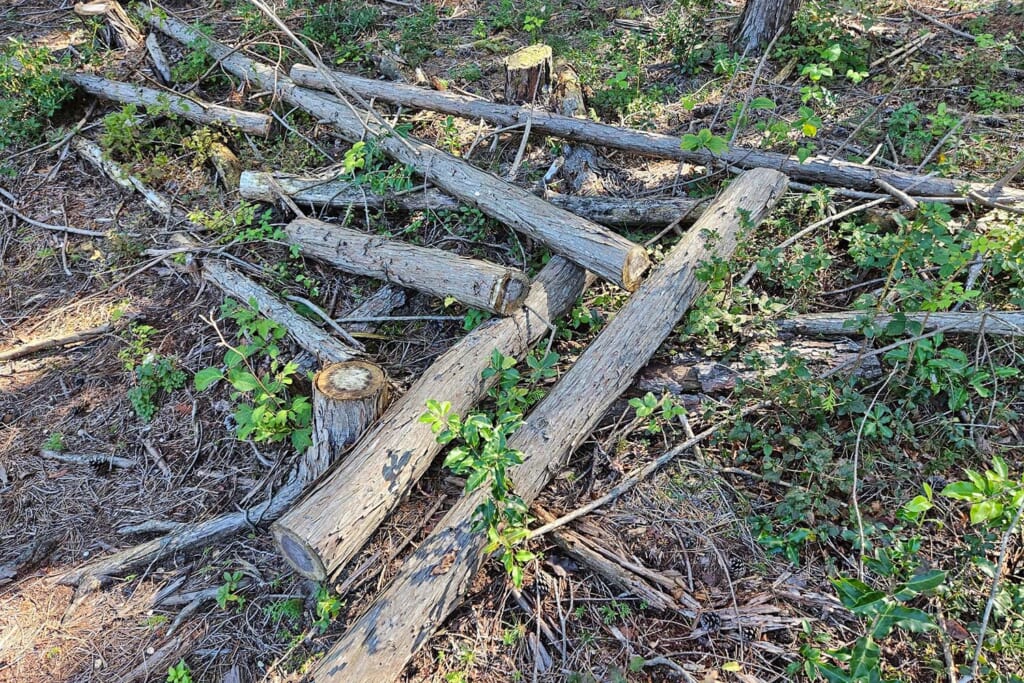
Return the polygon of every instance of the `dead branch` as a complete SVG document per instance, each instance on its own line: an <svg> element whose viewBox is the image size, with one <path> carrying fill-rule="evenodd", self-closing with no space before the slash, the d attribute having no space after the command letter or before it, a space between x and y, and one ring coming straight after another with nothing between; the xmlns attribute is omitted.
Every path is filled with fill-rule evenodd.
<svg viewBox="0 0 1024 683"><path fill-rule="evenodd" d="M1024 311L987 311L969 312L911 312L896 314L876 314L869 312L844 312L807 314L776 322L780 331L813 336L859 336L858 325L861 321L870 321L875 328L884 328L895 322L906 322L920 325L922 333L940 329L953 334L989 334L1003 336L1024 336Z"/></svg>
<svg viewBox="0 0 1024 683"><path fill-rule="evenodd" d="M107 334L113 330L113 325L108 323L99 326L78 332L41 339L29 342L15 348L0 352L0 362L8 362L42 351L82 343Z"/></svg>

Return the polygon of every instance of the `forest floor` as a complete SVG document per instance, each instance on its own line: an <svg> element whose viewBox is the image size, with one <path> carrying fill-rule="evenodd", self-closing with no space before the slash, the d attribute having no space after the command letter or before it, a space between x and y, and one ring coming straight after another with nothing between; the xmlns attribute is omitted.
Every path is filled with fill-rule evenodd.
<svg viewBox="0 0 1024 683"><path fill-rule="evenodd" d="M701 268L708 290L544 493L538 504L558 517L606 493L623 478L695 432L725 422L727 427L627 493L568 526L651 586L699 604L692 616L656 608L541 537L520 593L497 561L486 562L461 606L422 647L404 673L408 681L784 681L793 680L1020 681L1024 675L1024 427L1024 344L1019 336L928 334L911 323L875 324L881 312L1018 310L1024 307L1024 221L1019 211L968 204L906 204L820 186L793 190L729 260ZM291 253L276 230L291 218L286 207L249 204L225 188L208 160L211 142L227 143L247 169L308 173L358 159L353 176L397 186L410 176L380 156L359 157L326 126L226 76L199 50L160 37L179 91L237 108L273 112L283 123L268 139L207 127L70 92L51 78L23 79L0 65L0 354L34 340L109 325L109 331L0 364L0 681L298 681L366 608L457 497L465 483L437 462L352 564L321 586L291 571L264 526L160 561L93 591L60 585L63 573L169 528L130 529L145 522L194 523L266 499L297 457L289 440L238 439L235 395L223 386L198 391L193 376L224 359L218 329L230 338L240 326L219 291L146 251L165 248L180 225L159 216L75 155L71 134L88 137L204 227L203 242L253 266L269 289L309 300L341 319L380 285ZM501 101L504 57L522 46L543 41L578 72L590 118L676 136L691 145L748 147L1020 187L1024 176L1005 178L1024 152L1024 4L1005 2L807 2L763 60L734 53L727 43L740 3L688 1L495 0L391 2L289 0L274 6L291 29L338 69L375 78L385 76ZM473 208L440 211L321 211L326 220L535 272L550 254ZM144 51L110 51L96 23L52 0L11 0L0 6L0 35L45 48L68 63L132 82L156 83ZM487 316L424 294L410 292L392 320L359 337L400 395L431 362ZM724 165L693 166L600 149L596 192L626 198L714 196L732 176ZM302 61L282 34L245 0L168 4L167 10L254 57L285 67ZM504 178L517 157L522 130L488 136L490 125L432 113L379 107L429 142ZM563 373L620 307L627 293L599 280L560 322L553 346ZM824 342L824 361L785 353L803 341L778 330L779 321L810 312L858 311L845 340ZM566 148L559 139L534 134L520 161L519 183L534 187ZM622 232L658 259L678 238L661 223ZM738 380L706 389L688 367L742 370ZM875 362L828 373L837 343ZM309 395L309 354L284 349L301 366L288 395ZM59 459L74 454L116 455L133 461L126 467ZM776 246L807 226L861 206L782 250ZM738 409L763 400L771 406L740 417ZM95 231L77 234L37 223Z"/></svg>

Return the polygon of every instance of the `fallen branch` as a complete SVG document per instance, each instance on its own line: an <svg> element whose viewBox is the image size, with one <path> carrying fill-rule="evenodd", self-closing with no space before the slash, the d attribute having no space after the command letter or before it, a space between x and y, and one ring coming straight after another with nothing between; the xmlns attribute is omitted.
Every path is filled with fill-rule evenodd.
<svg viewBox="0 0 1024 683"><path fill-rule="evenodd" d="M920 324L922 333L939 329L954 334L989 334L1003 336L1024 336L1024 311L937 312L912 312L896 314L877 314L869 312L843 312L807 314L776 322L779 331L814 336L857 336L861 322L869 321L874 329L884 328L895 322L904 322Z"/></svg>
<svg viewBox="0 0 1024 683"><path fill-rule="evenodd" d="M113 330L113 326L109 323L78 332L31 341L15 348L0 352L0 362L12 361L41 351L63 347L88 341L107 334Z"/></svg>
<svg viewBox="0 0 1024 683"><path fill-rule="evenodd" d="M786 178L777 172L761 169L747 172L734 181L625 304L508 441L508 447L525 453L524 463L510 472L516 493L529 505L573 450L586 438L605 410L631 382L634 374L647 362L705 286L696 277L697 266L711 257L727 257L735 248L741 223L757 225L786 189ZM477 508L489 498L488 487L482 487L458 501L402 567L389 587L329 652L314 673L315 682L364 680L393 681L400 675L405 664L461 600L481 562L486 535L473 530Z"/></svg>
<svg viewBox="0 0 1024 683"><path fill-rule="evenodd" d="M285 229L290 243L299 247L304 254L326 261L342 271L384 280L405 287L425 292L443 299L449 296L470 307L506 315L520 306L529 289L529 278L519 270L496 265L483 260L467 258L438 249L412 245L309 218L300 218L292 221Z"/></svg>
<svg viewBox="0 0 1024 683"><path fill-rule="evenodd" d="M95 466L100 465L107 465L111 467L130 468L136 466L137 462L132 459L103 453L81 454L71 454L50 450L43 449L39 452L42 457L55 460L66 463Z"/></svg>
<svg viewBox="0 0 1024 683"><path fill-rule="evenodd" d="M227 71L273 93L285 101L307 111L333 127L346 139L352 142L364 140L367 127L374 132L377 147L398 162L409 165L430 182L512 228L546 244L554 251L571 259L592 272L631 291L637 287L650 262L643 248L601 226L554 207L529 193L465 162L413 138L381 135L383 128L374 121L365 120L333 97L301 88L273 68L245 57L224 45L204 37L203 44L207 52ZM149 24L183 43L193 44L201 36L194 29L176 19L149 14L145 19Z"/></svg>
<svg viewBox="0 0 1024 683"><path fill-rule="evenodd" d="M0 201L0 209L6 211L20 220L28 224L42 229L86 236L99 237L106 237L106 233L103 232L68 226L48 224L28 217L2 201Z"/></svg>
<svg viewBox="0 0 1024 683"><path fill-rule="evenodd" d="M455 210L463 206L460 201L434 188L427 188L421 191L382 195L374 194L358 184L341 179L338 172L328 172L318 176L305 176L276 172L242 171L239 189L242 198L276 204L278 196L273 183L278 185L283 193L295 202L305 206L347 209L352 206L380 209L393 208L409 212L432 210ZM632 227L668 224L683 215L690 218L682 224L690 225L699 215L697 209L706 204L706 200L686 198L626 198L602 196L568 196L547 190L541 197L555 206L602 225L617 227Z"/></svg>
<svg viewBox="0 0 1024 683"><path fill-rule="evenodd" d="M493 319L473 330L435 361L352 450L346 460L303 501L273 525L272 531L281 553L298 572L307 577L322 581L352 559L413 484L423 475L441 448L429 426L419 421L428 399L450 399L453 411L463 414L483 398L495 379L481 380L481 373L489 366L492 349L506 356L522 357L550 328L551 322L567 313L583 290L585 277L582 270L562 258L553 258L535 279L523 307L507 318Z"/></svg>
<svg viewBox="0 0 1024 683"><path fill-rule="evenodd" d="M240 110L204 102L192 97L187 98L169 91L116 81L87 73L71 72L63 75L64 80L74 84L89 94L123 103L141 105L156 112L169 113L194 122L207 125L219 125L235 128L250 134L266 137L270 133L273 119L268 115Z"/></svg>
<svg viewBox="0 0 1024 683"><path fill-rule="evenodd" d="M704 150L692 151L681 149L679 137L652 133L508 105L502 105L445 92L432 91L410 85L370 80L335 71L333 75L352 90L367 98L373 98L410 108L431 110L476 120L482 119L494 125L505 126L515 125L531 118L533 130L566 139L618 149L649 157L672 159L689 163L708 165L718 163L743 169L761 167L779 170L794 179L870 192L876 188L875 180L880 179L899 189L920 198L960 197L966 187L993 201L1024 202L1024 189L1002 188L990 193L990 187L982 183L955 180L877 168L839 160L826 161L813 158L803 162L794 156L743 148L732 148L719 156ZM289 74L296 83L309 87L324 88L324 82L316 70L304 65L295 65Z"/></svg>

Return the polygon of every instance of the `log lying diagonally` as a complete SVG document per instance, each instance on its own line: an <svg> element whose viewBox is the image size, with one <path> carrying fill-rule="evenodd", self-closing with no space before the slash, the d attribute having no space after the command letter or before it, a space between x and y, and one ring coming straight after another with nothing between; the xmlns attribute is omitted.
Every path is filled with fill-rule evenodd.
<svg viewBox="0 0 1024 683"><path fill-rule="evenodd" d="M384 196L367 191L365 187L340 179L338 173L328 173L321 175L300 175L278 172L242 171L239 192L246 199L275 203L279 199L275 185L298 204L305 206L343 208L353 206L380 209L391 207L404 211L454 210L463 205L456 199L435 189ZM676 198L625 198L605 196L569 196L547 191L542 197L553 205L587 219L611 227L664 226L682 217L681 225L686 226L695 221L707 200L682 197Z"/></svg>
<svg viewBox="0 0 1024 683"><path fill-rule="evenodd" d="M384 280L405 287L429 293L441 298L451 296L465 305L503 315L510 313L520 306L529 289L529 278L520 271L477 259L462 257L443 250L408 244L310 218L297 218L285 227L289 243L299 247L304 254L326 261L342 271Z"/></svg>
<svg viewBox="0 0 1024 683"><path fill-rule="evenodd" d="M1024 202L1024 190L1006 187L989 196L990 185L876 168L845 161L811 159L803 163L793 156L751 149L733 148L719 156L709 152L682 150L679 137L646 132L515 106L503 105L446 92L433 91L405 84L377 81L332 71L343 85L365 98L374 98L408 107L430 110L488 122L500 126L510 126L530 119L533 130L571 140L619 149L644 156L670 159L700 164L722 163L741 168L770 168L778 170L797 180L873 192L877 190L876 180L880 179L901 190L917 197L949 197L962 195L965 187L993 201ZM304 65L295 65L290 76L302 86L325 88L325 80L316 70Z"/></svg>
<svg viewBox="0 0 1024 683"><path fill-rule="evenodd" d="M756 225L786 189L786 177L772 170L760 169L744 172L714 203L577 360L511 438L508 445L525 453L525 461L511 473L516 492L529 504L571 452L587 437L607 407L630 385L633 375L646 363L705 286L694 276L699 263L712 256L727 257L735 248L741 224L748 219ZM484 534L471 531L476 508L488 498L487 486L461 498L404 564L393 582L327 655L313 675L317 683L370 680L382 683L396 679L409 659L459 603L482 559L481 553L487 539Z"/></svg>
<svg viewBox="0 0 1024 683"><path fill-rule="evenodd" d="M778 321L777 326L780 331L816 336L858 336L859 321L869 320L875 329L882 329L896 321L920 324L922 333L941 329L951 334L988 334L1002 336L1024 336L1024 310L1006 311L991 310L987 311L953 312L907 312L898 316L890 314L874 314L856 311L805 314L797 317Z"/></svg>
<svg viewBox="0 0 1024 683"><path fill-rule="evenodd" d="M567 312L584 289L584 271L560 257L555 257L539 273L522 308L510 317L490 320L467 335L438 359L383 416L375 428L355 445L345 461L306 498L275 523L271 530L283 555L298 572L321 582L353 558L414 483L425 473L441 448L428 425L418 422L428 399L450 400L454 410L464 414L483 397L494 381L480 378L495 348L506 356L520 357L549 330L549 325Z"/></svg>
<svg viewBox="0 0 1024 683"><path fill-rule="evenodd" d="M353 142L363 139L367 130L371 131L379 148L390 157L413 168L431 183L514 229L542 242L592 272L630 291L636 288L650 263L644 249L601 226L555 207L535 196L463 161L413 138L400 138L387 134L370 116L360 116L349 106L321 93L298 87L291 79L269 66L254 61L220 43L203 37L203 48L227 71L273 93L290 104L300 107L335 128L341 136ZM197 31L176 19L149 14L145 19L150 25L183 43L192 44L201 36Z"/></svg>

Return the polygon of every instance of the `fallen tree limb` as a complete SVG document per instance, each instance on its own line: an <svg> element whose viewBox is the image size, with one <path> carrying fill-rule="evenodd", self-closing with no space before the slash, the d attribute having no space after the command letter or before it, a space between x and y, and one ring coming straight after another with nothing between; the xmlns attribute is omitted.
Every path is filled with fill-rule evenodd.
<svg viewBox="0 0 1024 683"><path fill-rule="evenodd" d="M15 348L0 352L0 362L12 361L41 351L63 347L84 342L105 335L112 331L113 327L110 323L78 332L31 341Z"/></svg>
<svg viewBox="0 0 1024 683"><path fill-rule="evenodd" d="M290 244L297 245L304 254L326 261L342 271L384 280L408 288L425 292L443 299L449 296L470 307L505 315L517 309L529 291L529 278L520 271L477 259L467 258L438 249L412 245L309 218L297 218L285 227Z"/></svg>
<svg viewBox="0 0 1024 683"><path fill-rule="evenodd" d="M242 198L276 204L278 198L274 182L297 204L318 207L324 206L344 209L353 206L381 209L393 207L402 211L455 210L463 205L460 201L434 188L398 194L378 195L357 184L341 179L335 171L316 176L301 176L278 172L242 171L239 189ZM698 216L700 207L706 204L708 200L685 198L624 198L605 196L568 196L548 190L541 196L555 206L592 221L611 227L634 227L652 225L665 225L683 216L690 217L681 224L690 225Z"/></svg>
<svg viewBox="0 0 1024 683"><path fill-rule="evenodd" d="M681 149L679 137L646 132L514 106L496 104L447 92L433 91L405 84L376 81L339 72L331 73L345 85L365 98L374 98L407 107L436 111L476 120L482 119L494 125L511 126L531 118L533 130L565 139L619 149L644 156L670 159L704 165L719 163L746 169L759 167L776 169L795 179L810 183L829 185L871 192L877 189L876 179L880 179L894 187L917 198L960 196L970 189L994 202L1024 202L1024 190L1002 187L991 193L987 184L926 176L835 160L830 161L813 158L802 163L794 156L751 149L733 148L719 156L704 150L692 151ZM289 74L297 84L324 89L326 81L312 67L296 64Z"/></svg>
<svg viewBox="0 0 1024 683"><path fill-rule="evenodd" d="M116 81L86 73L72 72L63 74L64 80L74 84L89 94L127 104L141 105L156 111L169 113L194 122L209 125L221 125L238 129L251 134L266 137L271 131L272 118L264 114L240 110L204 102L191 97L187 98L169 91Z"/></svg>
<svg viewBox="0 0 1024 683"><path fill-rule="evenodd" d="M539 273L522 308L507 318L493 319L470 332L429 367L415 384L387 411L374 429L355 445L346 460L304 500L271 527L280 552L301 575L323 581L355 556L379 525L429 466L441 448L429 426L418 421L428 399L450 400L454 411L464 413L485 395L495 379L483 380L480 374L488 367L492 350L496 349L506 356L520 357L550 329L551 322L567 313L584 288L584 271L562 258L553 258Z"/></svg>
<svg viewBox="0 0 1024 683"><path fill-rule="evenodd" d="M865 312L844 312L805 314L794 318L776 321L779 331L814 336L859 336L858 327L861 321L870 321L874 329L883 329L895 322L900 323L904 321L921 325L921 333L939 329L954 334L988 334L1004 336L1024 336L1024 311L1012 311L938 312L909 312L896 315Z"/></svg>
<svg viewBox="0 0 1024 683"><path fill-rule="evenodd" d="M82 454L73 454L44 449L39 452L42 457L51 459L66 463L95 466L100 465L107 465L110 467L131 468L138 464L135 460L111 454L98 453Z"/></svg>
<svg viewBox="0 0 1024 683"><path fill-rule="evenodd" d="M637 287L650 262L643 248L601 226L554 207L535 196L463 161L416 139L382 135L384 129L375 121L358 117L350 107L327 95L302 88L273 68L245 57L224 45L203 36L202 43L208 53L227 71L272 92L285 101L303 109L331 125L346 139L353 143L364 139L366 131L370 130L379 149L398 162L409 165L430 182L510 227L543 243L592 272L631 291ZM174 18L150 15L145 19L153 27L186 44L193 44L201 34Z"/></svg>
<svg viewBox="0 0 1024 683"><path fill-rule="evenodd" d="M745 173L733 182L631 297L508 441L508 447L525 453L524 462L510 473L517 494L529 505L573 450L587 437L607 407L629 386L635 373L647 362L705 286L695 277L698 266L712 256L727 257L735 248L741 223L757 225L786 189L786 177L776 172L762 168ZM459 500L401 568L395 580L329 652L314 673L316 683L364 680L391 681L397 679L407 661L460 602L482 560L486 534L472 531L478 507L488 499L489 489L482 487Z"/></svg>

